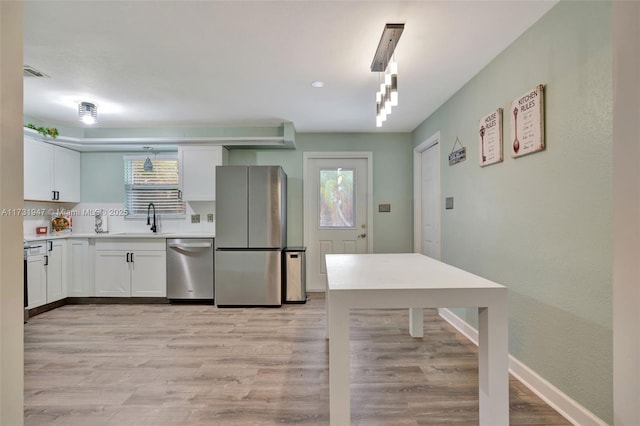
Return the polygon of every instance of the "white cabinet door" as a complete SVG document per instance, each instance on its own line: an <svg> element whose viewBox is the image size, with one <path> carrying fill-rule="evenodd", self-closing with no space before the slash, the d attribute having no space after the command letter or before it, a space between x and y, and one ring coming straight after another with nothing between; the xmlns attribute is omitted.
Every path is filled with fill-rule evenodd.
<svg viewBox="0 0 640 426"><path fill-rule="evenodd" d="M29 309L35 308L43 305L46 303L47 291L47 283L44 254L38 256L30 256L27 261L27 270L28 284L27 288L28 306Z"/></svg>
<svg viewBox="0 0 640 426"><path fill-rule="evenodd" d="M80 152L56 146L54 148L54 185L53 190L58 192L58 201L69 202L80 202Z"/></svg>
<svg viewBox="0 0 640 426"><path fill-rule="evenodd" d="M25 137L24 142L24 200L75 202L80 202L80 153L69 149L57 146L41 141Z"/></svg>
<svg viewBox="0 0 640 426"><path fill-rule="evenodd" d="M127 262L129 256L129 252L120 250L108 251L100 251L96 250L95 267L95 295L99 297L130 297L131 293L130 274L130 262Z"/></svg>
<svg viewBox="0 0 640 426"><path fill-rule="evenodd" d="M112 297L166 297L166 248L164 240L144 240L114 241L96 241L95 262L95 296Z"/></svg>
<svg viewBox="0 0 640 426"><path fill-rule="evenodd" d="M47 246L46 279L46 302L49 303L63 299L66 295L66 282L67 278L66 261L66 240L49 240L46 242Z"/></svg>
<svg viewBox="0 0 640 426"><path fill-rule="evenodd" d="M52 183L54 178L53 169L53 145L40 141L25 137L24 142L24 200L53 200L52 187Z"/></svg>
<svg viewBox="0 0 640 426"><path fill-rule="evenodd" d="M166 252L162 251L137 251L133 253L133 261L131 264L131 297L166 297Z"/></svg>
<svg viewBox="0 0 640 426"><path fill-rule="evenodd" d="M67 297L88 297L93 296L93 288L89 270L89 241L86 239L70 239L67 246L68 258L68 264Z"/></svg>
<svg viewBox="0 0 640 426"><path fill-rule="evenodd" d="M223 164L223 152L224 148L220 146L179 146L178 151L180 184L180 188L182 192L182 199L186 201L211 201L215 200L215 167Z"/></svg>

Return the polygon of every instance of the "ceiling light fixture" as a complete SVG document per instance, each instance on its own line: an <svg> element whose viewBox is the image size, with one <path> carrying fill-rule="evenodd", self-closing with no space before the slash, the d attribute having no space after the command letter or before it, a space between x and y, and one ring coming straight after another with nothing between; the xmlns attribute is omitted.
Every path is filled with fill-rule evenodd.
<svg viewBox="0 0 640 426"><path fill-rule="evenodd" d="M398 105L398 97L397 78L398 70L397 63L394 52L400 37L404 29L404 24L386 24L374 56L371 66L371 72L385 73L384 80L380 85L380 91L376 93L376 126L381 127L386 118L392 111L392 107Z"/></svg>
<svg viewBox="0 0 640 426"><path fill-rule="evenodd" d="M315 81L311 83L311 86L315 88L323 88L325 84L323 81Z"/></svg>
<svg viewBox="0 0 640 426"><path fill-rule="evenodd" d="M80 102L78 106L79 115L79 119L86 124L93 124L97 122L97 107L94 103L86 102Z"/></svg>
<svg viewBox="0 0 640 426"><path fill-rule="evenodd" d="M154 166L149 156L148 155L143 164L143 171L146 172L150 172L154 170ZM143 149L144 150L148 152L152 152L153 148L148 146L144 146Z"/></svg>

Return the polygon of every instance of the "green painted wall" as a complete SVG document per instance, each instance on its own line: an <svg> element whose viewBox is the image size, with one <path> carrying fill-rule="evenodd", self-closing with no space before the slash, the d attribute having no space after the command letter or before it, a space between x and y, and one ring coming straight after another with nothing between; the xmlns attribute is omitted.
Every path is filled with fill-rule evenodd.
<svg viewBox="0 0 640 426"><path fill-rule="evenodd" d="M612 423L612 62L611 35L611 4L607 2L561 2L502 53L413 132L414 147L437 131L441 132L442 196L455 198L455 209L442 211L442 257L444 261L503 284L509 288L509 323L510 353L606 422ZM511 101L539 83L545 84L546 151L515 159L510 158L510 134L509 107ZM504 108L504 162L482 168L478 164L478 119L498 107ZM457 136L467 148L467 161L450 167L447 158ZM464 319L475 325L478 316L472 311L456 310Z"/></svg>
<svg viewBox="0 0 640 426"><path fill-rule="evenodd" d="M81 155L81 201L87 203L97 202L104 203L124 202L124 166L123 157L124 153L97 153L83 152Z"/></svg>
<svg viewBox="0 0 640 426"><path fill-rule="evenodd" d="M320 151L369 151L373 153L373 202L375 209L373 217L374 252L412 252L412 151L410 134L296 134L296 150L280 149L233 149L229 151L229 164L256 165L282 165L288 176L288 245L303 245L303 205L302 201L303 185L302 178L303 152ZM124 202L123 167L123 153L81 153L82 187L81 202ZM377 213L378 203L391 203L391 213Z"/></svg>
<svg viewBox="0 0 640 426"><path fill-rule="evenodd" d="M373 153L373 196L374 212L373 216L374 252L411 252L413 247L412 226L413 218L412 207L412 157L411 136L407 134L303 134L297 133L296 138L296 150L268 149L257 150L241 149L230 150L229 163L237 165L282 165L288 176L288 245L303 245L302 169L303 169L303 152L332 151L369 151ZM378 203L391 203L391 213L377 213Z"/></svg>

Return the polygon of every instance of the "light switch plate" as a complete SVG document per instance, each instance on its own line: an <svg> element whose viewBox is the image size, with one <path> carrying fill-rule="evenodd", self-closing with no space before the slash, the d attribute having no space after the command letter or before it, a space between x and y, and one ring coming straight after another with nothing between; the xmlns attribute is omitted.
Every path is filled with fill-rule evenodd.
<svg viewBox="0 0 640 426"><path fill-rule="evenodd" d="M453 209L454 207L454 198L452 197L447 197L445 200L445 208L448 209Z"/></svg>
<svg viewBox="0 0 640 426"><path fill-rule="evenodd" d="M198 214L192 214L191 217L191 223L200 223L200 215Z"/></svg>
<svg viewBox="0 0 640 426"><path fill-rule="evenodd" d="M391 205L389 204L379 204L379 212L390 212L391 210Z"/></svg>
<svg viewBox="0 0 640 426"><path fill-rule="evenodd" d="M214 220L214 214L212 213L208 213L207 216L207 222L212 223Z"/></svg>

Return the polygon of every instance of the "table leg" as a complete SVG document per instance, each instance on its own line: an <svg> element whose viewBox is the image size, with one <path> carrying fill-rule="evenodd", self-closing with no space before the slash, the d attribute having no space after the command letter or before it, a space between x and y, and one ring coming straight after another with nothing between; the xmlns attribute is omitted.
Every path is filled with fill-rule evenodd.
<svg viewBox="0 0 640 426"><path fill-rule="evenodd" d="M330 332L330 320L329 322L330 314L330 306L329 295L328 282L325 287L325 319L326 323L325 332L325 338L329 340Z"/></svg>
<svg viewBox="0 0 640 426"><path fill-rule="evenodd" d="M423 308L409 308L409 327L410 335L415 338L422 338L423 336L424 323L423 314Z"/></svg>
<svg viewBox="0 0 640 426"><path fill-rule="evenodd" d="M478 308L479 356L479 403L480 425L500 426L509 424L509 399L508 376L508 318L505 299L504 303L498 307Z"/></svg>
<svg viewBox="0 0 640 426"><path fill-rule="evenodd" d="M328 292L327 296L331 304L330 316L328 317L329 329L329 370L330 416L330 425L337 426L346 426L350 424L350 379L349 356L349 310L347 306L338 299L335 293Z"/></svg>

